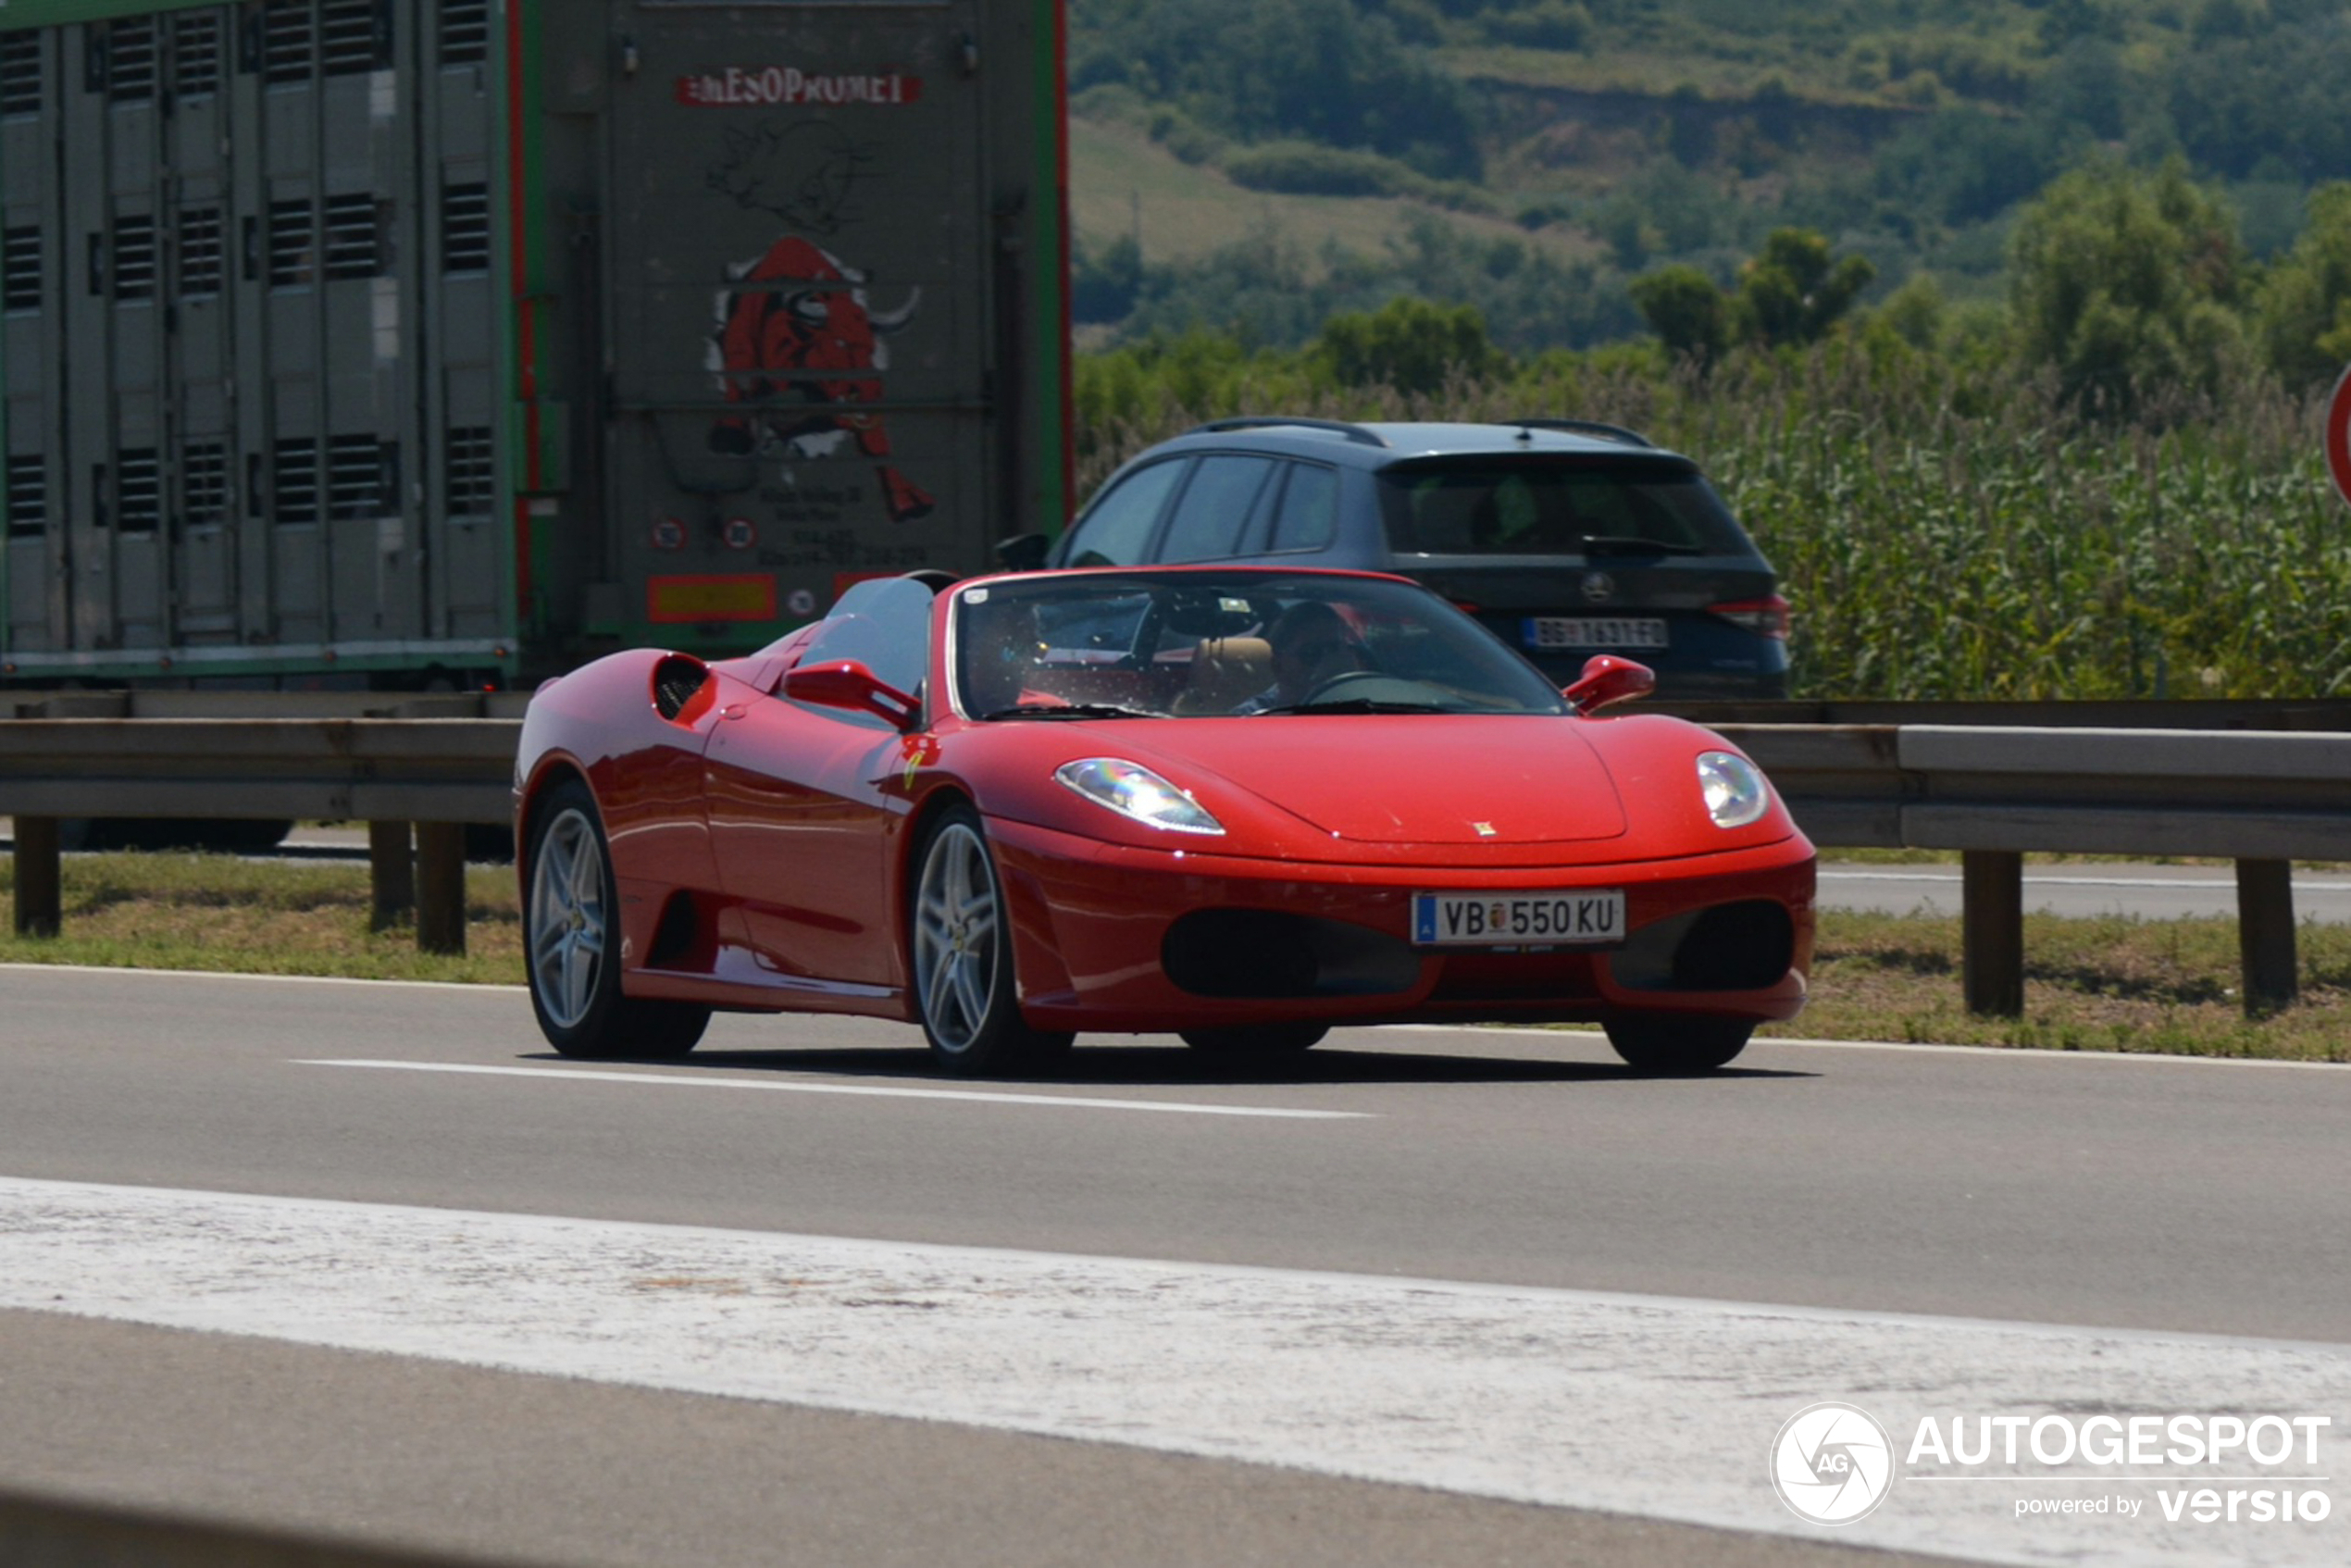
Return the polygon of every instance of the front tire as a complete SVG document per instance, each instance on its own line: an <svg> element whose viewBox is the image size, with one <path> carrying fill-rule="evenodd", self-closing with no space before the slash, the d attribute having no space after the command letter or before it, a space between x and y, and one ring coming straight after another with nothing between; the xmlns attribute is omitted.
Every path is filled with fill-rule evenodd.
<svg viewBox="0 0 2351 1568"><path fill-rule="evenodd" d="M1604 1026L1610 1042L1621 1058L1636 1071L1657 1076L1694 1076L1717 1070L1736 1057L1747 1045L1755 1026L1748 1022L1715 1018L1661 1016L1611 1021Z"/></svg>
<svg viewBox="0 0 2351 1568"><path fill-rule="evenodd" d="M532 824L524 915L529 989L543 1036L561 1055L595 1060L670 1059L690 1052L706 1028L711 1011L707 1006L625 997L620 990L616 896L609 852L590 790L575 778L558 785L543 801Z"/></svg>
<svg viewBox="0 0 2351 1568"><path fill-rule="evenodd" d="M1031 1067L1066 1052L1075 1038L1071 1033L1032 1029L1020 1014L1006 902L978 814L966 805L950 806L931 824L919 849L909 924L909 957L918 1014L935 1061L949 1075L994 1075Z"/></svg>

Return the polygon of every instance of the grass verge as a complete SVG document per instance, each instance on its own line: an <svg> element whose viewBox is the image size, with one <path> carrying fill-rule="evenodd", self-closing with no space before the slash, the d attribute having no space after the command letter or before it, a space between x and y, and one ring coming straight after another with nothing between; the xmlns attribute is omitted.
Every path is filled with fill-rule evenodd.
<svg viewBox="0 0 2351 1568"><path fill-rule="evenodd" d="M373 930L368 871L364 863L260 862L219 854L112 853L64 857L62 933L55 939L27 939L14 935L14 859L0 860L0 961L479 983L521 983L522 953L517 891L512 868L482 866L467 870L467 952L459 958L419 953L412 917Z"/></svg>
<svg viewBox="0 0 2351 1568"><path fill-rule="evenodd" d="M2028 914L2024 922L2025 1008L2014 1020L1973 1018L1962 1008L1960 921L1956 917L1828 912L1821 914L1810 1004L1799 1019L1761 1031L1778 1036L2318 1061L2351 1061L2351 927L2306 922L2296 933L2302 998L2295 1005L2257 1022L2242 1013L2237 927L2233 919L2145 920L2121 916L2074 918Z"/></svg>
<svg viewBox="0 0 2351 1568"><path fill-rule="evenodd" d="M2351 927L2307 923L2298 933L2303 1001L2275 1016L2251 1023L2241 1014L2234 922L2026 916L2026 1014L2017 1020L1973 1019L1960 1006L1960 928L1958 918L1827 912L1822 915L1810 1008L1796 1022L1767 1027L1766 1035L2351 1062ZM43 940L13 936L13 863L0 858L0 961L484 983L521 983L522 948L515 877L505 866L468 869L468 952L452 959L418 954L411 922L371 930L367 868L362 864L292 864L192 854L68 855L64 862L64 935Z"/></svg>

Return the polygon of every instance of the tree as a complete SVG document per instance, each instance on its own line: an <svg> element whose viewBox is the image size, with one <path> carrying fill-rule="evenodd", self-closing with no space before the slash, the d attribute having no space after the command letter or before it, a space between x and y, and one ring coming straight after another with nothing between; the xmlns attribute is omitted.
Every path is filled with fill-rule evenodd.
<svg viewBox="0 0 2351 1568"><path fill-rule="evenodd" d="M2150 175L2102 161L2063 175L2024 209L2010 240L2009 297L2021 351L2028 361L2055 367L2069 398L2118 410L2134 407L2146 395L2171 387L2209 392L2244 355L2243 329L2235 313L2245 287L2247 268L2230 209L2218 195L2195 184L2176 158Z"/></svg>
<svg viewBox="0 0 2351 1568"><path fill-rule="evenodd" d="M1876 274L1867 259L1850 255L1832 263L1830 243L1816 231L1785 227L1770 233L1760 254L1741 266L1739 288L1730 305L1732 330L1739 338L1767 346L1815 342L1824 335Z"/></svg>
<svg viewBox="0 0 2351 1568"><path fill-rule="evenodd" d="M1490 343L1483 318L1473 305L1444 306L1413 297L1399 297L1374 312L1341 314L1329 318L1314 346L1339 384L1354 386L1389 385L1407 394L1437 393L1453 376L1484 377L1499 369L1504 356Z"/></svg>
<svg viewBox="0 0 2351 1568"><path fill-rule="evenodd" d="M1785 227L1769 234L1760 253L1741 266L1738 290L1728 295L1697 268L1676 263L1632 280L1630 293L1645 319L1673 354L1710 363L1734 341L1769 347L1814 342L1827 333L1876 273L1868 260L1855 255L1833 261L1829 241L1812 230Z"/></svg>
<svg viewBox="0 0 2351 1568"><path fill-rule="evenodd" d="M1647 323L1676 357L1689 357L1708 366L1722 355L1728 342L1728 311L1723 292L1695 267L1676 263L1633 280L1629 285L1630 295Z"/></svg>
<svg viewBox="0 0 2351 1568"><path fill-rule="evenodd" d="M2320 187L2309 195L2304 230L2290 251L2274 264L2258 293L2255 315L2261 349L2270 366L2291 383L2305 384L2335 377L2351 358L2351 182L2334 181Z"/></svg>
<svg viewBox="0 0 2351 1568"><path fill-rule="evenodd" d="M1072 317L1079 322L1113 322L1124 318L1135 309L1142 283L1143 265L1139 243L1132 233L1119 235L1099 252L1080 234L1073 245Z"/></svg>

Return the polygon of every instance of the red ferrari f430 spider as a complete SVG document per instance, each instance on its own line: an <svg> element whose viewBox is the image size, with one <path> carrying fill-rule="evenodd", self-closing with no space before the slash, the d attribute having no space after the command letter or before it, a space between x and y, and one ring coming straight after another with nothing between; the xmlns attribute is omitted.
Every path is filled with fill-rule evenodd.
<svg viewBox="0 0 2351 1568"><path fill-rule="evenodd" d="M1201 1050L1278 1053L1311 1047L1335 1024L1474 1021L1595 1022L1636 1068L1703 1072L1730 1061L1758 1025L1802 1007L1813 936L1814 851L1757 767L1721 736L1668 716L1602 714L1651 684L1642 666L1602 655L1562 692L1470 616L1412 581L1375 574L1174 566L1040 572L943 583L929 574L858 583L823 617L751 656L713 662L658 649L615 653L541 687L529 707L516 769L516 822L530 995L546 1038L566 1055L646 1059L690 1051L713 1011L847 1013L918 1023L945 1071L979 1075L1031 1067L1086 1032L1174 1032Z"/></svg>

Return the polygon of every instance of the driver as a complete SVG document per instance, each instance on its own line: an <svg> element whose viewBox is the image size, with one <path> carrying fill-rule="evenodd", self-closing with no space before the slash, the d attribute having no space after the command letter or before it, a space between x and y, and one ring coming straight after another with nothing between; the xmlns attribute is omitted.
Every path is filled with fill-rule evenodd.
<svg viewBox="0 0 2351 1568"><path fill-rule="evenodd" d="M962 675L965 705L971 716L979 717L1020 705L1059 705L1063 700L1035 689L1031 683L1039 673L1038 662L1043 651L1032 607L1017 601L1001 601L998 604L964 609Z"/></svg>
<svg viewBox="0 0 2351 1568"><path fill-rule="evenodd" d="M1294 604L1277 616L1267 631L1275 685L1235 708L1237 714L1250 714L1300 703L1340 675L1374 667L1367 649L1343 614L1327 603L1309 600Z"/></svg>

